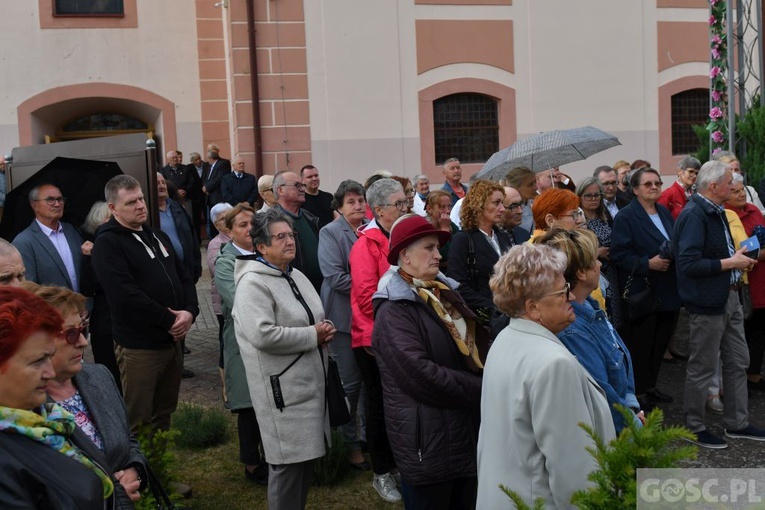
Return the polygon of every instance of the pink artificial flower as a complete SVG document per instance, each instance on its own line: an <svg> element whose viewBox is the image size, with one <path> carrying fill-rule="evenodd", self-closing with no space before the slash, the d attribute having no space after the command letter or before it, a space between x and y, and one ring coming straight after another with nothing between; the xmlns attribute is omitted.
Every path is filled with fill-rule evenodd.
<svg viewBox="0 0 765 510"><path fill-rule="evenodd" d="M722 110L718 107L714 107L710 110L709 117L714 120L721 118L723 114Z"/></svg>
<svg viewBox="0 0 765 510"><path fill-rule="evenodd" d="M719 131L714 131L711 136L713 141L717 143L722 143L724 140L724 136L722 132L718 130Z"/></svg>
<svg viewBox="0 0 765 510"><path fill-rule="evenodd" d="M712 42L713 42L718 45L722 43L722 40L720 36L716 34L712 37Z"/></svg>
<svg viewBox="0 0 765 510"><path fill-rule="evenodd" d="M717 91L712 91L711 95L714 102L719 102L722 96L721 92Z"/></svg>
<svg viewBox="0 0 765 510"><path fill-rule="evenodd" d="M720 54L716 47L711 50L711 54L713 58L714 59L716 60L720 58Z"/></svg>
<svg viewBox="0 0 765 510"><path fill-rule="evenodd" d="M717 20L713 15L709 17L709 25L714 25L717 21Z"/></svg>
<svg viewBox="0 0 765 510"><path fill-rule="evenodd" d="M722 148L718 148L720 147L716 148L715 148L712 153L713 157L720 153L722 150Z"/></svg>
<svg viewBox="0 0 765 510"><path fill-rule="evenodd" d="M714 5L720 1L718 0L710 0L710 4L713 5Z"/></svg>
<svg viewBox="0 0 765 510"><path fill-rule="evenodd" d="M709 74L710 78L714 79L717 76L721 73L721 71L720 67L716 66L713 66L710 70Z"/></svg>

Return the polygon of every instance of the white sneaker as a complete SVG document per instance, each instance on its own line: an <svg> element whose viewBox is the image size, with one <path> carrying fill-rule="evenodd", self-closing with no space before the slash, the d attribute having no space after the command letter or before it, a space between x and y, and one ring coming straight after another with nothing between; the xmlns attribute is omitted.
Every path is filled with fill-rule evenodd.
<svg viewBox="0 0 765 510"><path fill-rule="evenodd" d="M715 397L708 399L706 405L707 409L711 412L717 414L723 414L724 407L719 396L715 396Z"/></svg>
<svg viewBox="0 0 765 510"><path fill-rule="evenodd" d="M397 489L395 480L390 473L387 473L382 475L374 475L372 485L382 499L388 502L397 502L401 500L401 494Z"/></svg>

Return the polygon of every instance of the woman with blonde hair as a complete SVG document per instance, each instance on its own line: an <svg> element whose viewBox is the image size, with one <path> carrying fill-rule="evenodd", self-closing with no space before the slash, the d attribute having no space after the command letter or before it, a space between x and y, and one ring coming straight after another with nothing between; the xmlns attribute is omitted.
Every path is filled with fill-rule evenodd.
<svg viewBox="0 0 765 510"><path fill-rule="evenodd" d="M570 508L572 493L589 485L588 474L598 466L586 449L594 444L579 424L588 424L607 444L615 435L613 423L604 391L556 336L576 319L571 303L576 298L564 276L567 268L566 256L560 251L546 245L524 244L515 246L499 259L490 285L497 307L511 318L509 325L499 334L492 345L485 364L481 400L481 426L478 443L478 489L477 508L483 510L511 509L515 506L497 486L503 484L518 493L528 504L540 497L544 499L546 507Z"/></svg>
<svg viewBox="0 0 765 510"><path fill-rule="evenodd" d="M733 173L741 175L744 177L747 202L757 207L762 214L765 214L765 208L757 192L752 186L746 184L746 176L741 167L740 160L732 153L728 152L726 154L719 156L718 160L723 163L727 164Z"/></svg>
<svg viewBox="0 0 765 510"><path fill-rule="evenodd" d="M482 325L488 326L495 309L489 284L489 280L493 272L494 265L502 254L512 247L512 241L506 232L499 228L504 214L504 189L499 183L483 180L476 180L471 186L464 199L460 213L461 225L462 230L456 233L452 239L449 254L448 276L459 282L459 291L466 303L476 314Z"/></svg>

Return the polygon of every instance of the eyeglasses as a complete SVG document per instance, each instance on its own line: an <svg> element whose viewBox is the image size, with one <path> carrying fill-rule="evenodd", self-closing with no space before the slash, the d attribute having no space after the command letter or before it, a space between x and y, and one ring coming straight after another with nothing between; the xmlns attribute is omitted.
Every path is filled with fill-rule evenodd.
<svg viewBox="0 0 765 510"><path fill-rule="evenodd" d="M398 211L402 212L406 212L408 204L407 200L400 200L393 203L380 204L380 207L395 206Z"/></svg>
<svg viewBox="0 0 765 510"><path fill-rule="evenodd" d="M581 195L583 199L590 200L594 200L598 199L604 195L601 193L588 193L590 194L585 194Z"/></svg>
<svg viewBox="0 0 765 510"><path fill-rule="evenodd" d="M296 232L281 232L283 233L275 234L269 237L274 238L279 241L283 241L287 238L294 240L296 236Z"/></svg>
<svg viewBox="0 0 765 510"><path fill-rule="evenodd" d="M612 187L617 185L617 181L607 181L605 182L601 182L601 185L605 187Z"/></svg>
<svg viewBox="0 0 765 510"><path fill-rule="evenodd" d="M583 217L585 213L580 209L578 209L570 213L561 215L558 217L570 217L575 221Z"/></svg>
<svg viewBox="0 0 765 510"><path fill-rule="evenodd" d="M295 187L296 190L303 190L305 187L305 185L301 183L296 183L294 184L282 184L281 186Z"/></svg>
<svg viewBox="0 0 765 510"><path fill-rule="evenodd" d="M47 197L43 199L38 199L34 201L44 201L47 205L52 206L57 203L64 204L66 203L67 198L62 196L58 196L60 197Z"/></svg>
<svg viewBox="0 0 765 510"><path fill-rule="evenodd" d="M565 292L565 298L567 302L570 301L570 292L571 288L569 282L566 282L565 287L564 289L546 294L543 295L542 298L555 295L564 294Z"/></svg>
<svg viewBox="0 0 765 510"><path fill-rule="evenodd" d="M80 338L80 334L86 337L89 335L89 321L84 320L79 327L71 327L66 329L62 331L60 335L68 344L73 346L76 345Z"/></svg>
<svg viewBox="0 0 765 510"><path fill-rule="evenodd" d="M663 185L663 181L649 181L641 184L643 187L648 188L656 187L659 188Z"/></svg>
<svg viewBox="0 0 765 510"><path fill-rule="evenodd" d="M698 175L699 171L695 169L692 169L688 168L690 169L685 169L684 171L691 175Z"/></svg>
<svg viewBox="0 0 765 510"><path fill-rule="evenodd" d="M523 203L512 203L504 207L506 210L510 210L519 209L523 208Z"/></svg>

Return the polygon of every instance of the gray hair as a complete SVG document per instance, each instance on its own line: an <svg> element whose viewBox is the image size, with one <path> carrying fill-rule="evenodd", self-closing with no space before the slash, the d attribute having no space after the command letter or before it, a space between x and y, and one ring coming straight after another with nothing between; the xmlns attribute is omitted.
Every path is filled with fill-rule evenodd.
<svg viewBox="0 0 765 510"><path fill-rule="evenodd" d="M348 179L341 182L333 196L331 206L333 210L337 210L342 207L345 196L350 193L358 194L363 197L365 196L365 191L363 186L356 181Z"/></svg>
<svg viewBox="0 0 765 510"><path fill-rule="evenodd" d="M425 181L430 182L429 178L426 175L422 174L417 174L419 175L415 175L412 181L415 185L424 180Z"/></svg>
<svg viewBox="0 0 765 510"><path fill-rule="evenodd" d="M29 191L28 195L28 199L30 203L38 200L39 198L39 194L40 188L44 187L45 186L51 186L56 187L54 184L50 183L43 183L36 186Z"/></svg>
<svg viewBox="0 0 765 510"><path fill-rule="evenodd" d="M448 164L454 162L459 162L459 159L455 157L451 157L451 158L446 159L443 164L444 170Z"/></svg>
<svg viewBox="0 0 765 510"><path fill-rule="evenodd" d="M722 158L724 157L728 157L733 159L738 160L734 152L725 150L722 150L712 155L712 160L714 161L718 161Z"/></svg>
<svg viewBox="0 0 765 510"><path fill-rule="evenodd" d="M98 201L94 203L86 217L85 221L81 227L85 232L91 235L94 235L99 226L107 221L111 214L109 210L108 205L105 201Z"/></svg>
<svg viewBox="0 0 765 510"><path fill-rule="evenodd" d="M285 174L292 173L297 176L299 181L299 176L293 172L289 170L284 170L276 173L273 179L272 190L276 198L278 198L278 188L286 184Z"/></svg>
<svg viewBox="0 0 765 510"><path fill-rule="evenodd" d="M690 168L698 170L701 168L701 164L699 160L692 156L686 156L679 160L677 165L678 169L684 169Z"/></svg>
<svg viewBox="0 0 765 510"><path fill-rule="evenodd" d="M391 195L399 191L403 193L404 190L401 184L396 180L389 178L383 178L373 183L366 192L366 199L373 212L377 206L387 203Z"/></svg>
<svg viewBox="0 0 765 510"><path fill-rule="evenodd" d="M274 207L263 212L255 213L253 220L253 225L250 231L250 235L253 241L253 245L256 246L260 244L271 245L271 234L270 229L272 225L283 222L287 223L292 229L293 223L292 219L281 213Z"/></svg>
<svg viewBox="0 0 765 510"><path fill-rule="evenodd" d="M733 172L732 173L732 178L734 183L744 183L745 179L743 175L739 173Z"/></svg>
<svg viewBox="0 0 765 510"><path fill-rule="evenodd" d="M197 152L192 152L188 154L191 161L192 160L198 157L201 159L201 155Z"/></svg>
<svg viewBox="0 0 765 510"><path fill-rule="evenodd" d="M233 206L226 202L222 202L215 205L211 208L210 213L210 217L212 224L216 223L221 215L226 213L232 209L233 209Z"/></svg>
<svg viewBox="0 0 765 510"><path fill-rule="evenodd" d="M589 176L582 179L576 188L576 192L577 196L581 199L585 189L590 186L594 184L598 185L599 191L601 193L603 193L603 187L598 178L591 176ZM609 166L609 171L614 171L610 168Z"/></svg>
<svg viewBox="0 0 765 510"><path fill-rule="evenodd" d="M711 184L720 182L724 176L725 172L728 168L728 165L716 160L711 160L702 165L699 171L696 183L697 191L702 192L707 190Z"/></svg>
<svg viewBox="0 0 765 510"><path fill-rule="evenodd" d="M121 174L110 179L105 186L104 193L107 203L116 204L120 190L132 190L141 188L139 181L130 175Z"/></svg>

